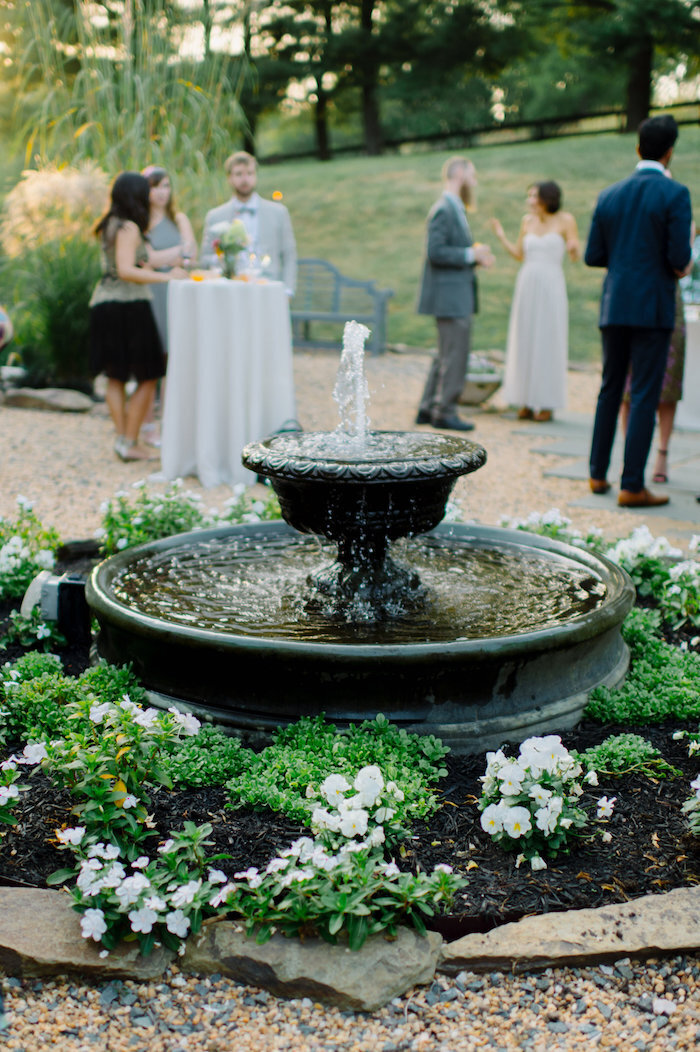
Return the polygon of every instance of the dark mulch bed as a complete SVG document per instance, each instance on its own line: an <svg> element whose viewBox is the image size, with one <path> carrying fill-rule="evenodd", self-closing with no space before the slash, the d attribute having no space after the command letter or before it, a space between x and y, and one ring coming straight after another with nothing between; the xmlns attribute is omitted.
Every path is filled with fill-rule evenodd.
<svg viewBox="0 0 700 1052"><path fill-rule="evenodd" d="M440 809L426 822L417 825L402 849L402 865L431 870L436 863L449 863L470 881L459 895L450 916L438 919L435 925L450 939L469 931L482 931L525 915L608 904L700 882L700 843L688 833L681 806L690 794L689 783L698 773L697 758L689 759L685 743L672 740L673 731L683 728L696 731L698 725L673 722L651 727L608 726L587 722L562 735L565 746L582 750L615 733L640 733L660 750L665 760L683 771L683 778L653 780L642 775L600 780L600 785L584 794L583 803L595 814L595 801L602 795L618 797L614 814L605 827L612 833L612 841L604 845L599 836L578 842L571 856L560 856L547 870L531 873L528 863L516 870L514 855L505 854L480 828L477 801L485 768L485 756L447 758L448 775L440 784ZM153 790L151 811L160 835L179 828L185 820L213 823L213 853L224 852L232 857L219 864L228 875L252 865L260 867L306 830L277 814L227 809L225 790L216 788L171 792L161 788ZM65 865L67 856L54 845L54 830L69 821L70 796L52 786L41 772L36 770L16 812L20 824L8 832L0 845L0 883L44 886L50 872ZM87 665L87 648L73 646L61 653L67 672L77 675ZM0 636L4 632L11 605L0 605ZM13 660L24 651L11 647L0 660Z"/></svg>

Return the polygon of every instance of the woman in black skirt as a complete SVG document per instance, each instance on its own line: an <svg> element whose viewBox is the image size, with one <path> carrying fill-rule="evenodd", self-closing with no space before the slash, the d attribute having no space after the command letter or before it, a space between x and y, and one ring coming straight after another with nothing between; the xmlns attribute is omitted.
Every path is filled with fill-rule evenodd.
<svg viewBox="0 0 700 1052"><path fill-rule="evenodd" d="M113 185L109 210L94 229L102 244L102 276L90 300L90 340L91 368L95 375L104 372L108 379L106 400L116 431L115 452L120 459L126 461L148 459L150 454L137 445L138 434L145 414L153 398L157 381L165 373L163 349L152 311L149 284L187 277L186 271L178 266L167 272L156 271L149 266L144 235L149 223L149 184L146 178L135 172L124 172L117 177ZM130 398L126 397L126 382L132 378L136 380L137 386Z"/></svg>

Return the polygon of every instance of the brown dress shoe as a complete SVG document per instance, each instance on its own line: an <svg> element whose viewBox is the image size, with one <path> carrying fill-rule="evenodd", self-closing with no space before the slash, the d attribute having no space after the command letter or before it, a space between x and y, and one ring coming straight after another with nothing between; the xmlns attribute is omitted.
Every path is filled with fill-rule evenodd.
<svg viewBox="0 0 700 1052"><path fill-rule="evenodd" d="M639 491L620 490L618 498L618 505L624 507L651 507L664 505L669 502L669 496L658 496L653 494L645 488Z"/></svg>
<svg viewBox="0 0 700 1052"><path fill-rule="evenodd" d="M595 494L605 494L611 489L610 483L605 480L590 478L589 483L591 491Z"/></svg>

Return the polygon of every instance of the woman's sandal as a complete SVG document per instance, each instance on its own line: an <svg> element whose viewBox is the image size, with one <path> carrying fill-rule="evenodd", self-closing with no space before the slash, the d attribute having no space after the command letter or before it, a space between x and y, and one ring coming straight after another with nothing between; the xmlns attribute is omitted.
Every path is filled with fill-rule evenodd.
<svg viewBox="0 0 700 1052"><path fill-rule="evenodd" d="M552 420L553 414L551 410L543 409L534 414L533 419L536 422L548 422Z"/></svg>
<svg viewBox="0 0 700 1052"><path fill-rule="evenodd" d="M114 445L114 450L118 458L124 462L131 462L157 459L156 455L151 453L137 446L135 440L130 440L122 436L118 436Z"/></svg>
<svg viewBox="0 0 700 1052"><path fill-rule="evenodd" d="M517 411L517 419L522 420L528 420L533 418L533 410L527 407L523 407Z"/></svg>
<svg viewBox="0 0 700 1052"><path fill-rule="evenodd" d="M657 484L664 484L668 482L668 476L666 472L662 471L656 471L652 478L653 482ZM657 457L667 457L668 450L657 449Z"/></svg>

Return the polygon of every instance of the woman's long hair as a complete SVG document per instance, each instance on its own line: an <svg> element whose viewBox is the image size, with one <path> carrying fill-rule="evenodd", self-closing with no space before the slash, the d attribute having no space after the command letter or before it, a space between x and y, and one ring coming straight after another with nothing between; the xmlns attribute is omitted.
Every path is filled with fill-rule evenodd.
<svg viewBox="0 0 700 1052"><path fill-rule="evenodd" d="M144 234L147 230L149 221L149 195L150 187L147 179L138 172L128 171L122 173L116 178L112 187L110 205L109 209L95 227L95 234L99 236L104 231L110 218L114 217L121 219L133 221Z"/></svg>
<svg viewBox="0 0 700 1052"><path fill-rule="evenodd" d="M142 173L147 180L151 188L157 186L162 182L164 178L168 178L171 183L171 191L169 199L165 207L165 211L168 218L174 223L176 222L176 216L173 202L172 181L167 170L159 166L151 165L144 169Z"/></svg>

